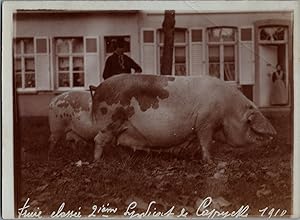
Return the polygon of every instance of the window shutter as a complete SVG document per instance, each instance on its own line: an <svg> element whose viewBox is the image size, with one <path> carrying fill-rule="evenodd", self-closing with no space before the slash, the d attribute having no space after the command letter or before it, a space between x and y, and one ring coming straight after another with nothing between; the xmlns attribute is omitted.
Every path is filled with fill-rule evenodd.
<svg viewBox="0 0 300 220"><path fill-rule="evenodd" d="M254 42L253 27L243 27L239 28L239 58L240 56L239 63L239 80L241 85L253 85L255 82L255 63Z"/></svg>
<svg viewBox="0 0 300 220"><path fill-rule="evenodd" d="M85 86L87 89L91 85L97 85L101 82L99 77L100 73L99 71L100 71L99 65L100 67L99 60L100 62L99 53L99 42L98 37L85 37L85 47L84 45L85 51L85 69Z"/></svg>
<svg viewBox="0 0 300 220"><path fill-rule="evenodd" d="M51 89L51 85L50 64L49 45L49 41L47 37L36 37L35 40L35 66L36 82L36 86L37 90L42 91L52 90Z"/></svg>
<svg viewBox="0 0 300 220"><path fill-rule="evenodd" d="M143 73L148 74L157 74L156 59L156 40L155 31L154 29L144 28L141 31L141 43L142 41L141 48L141 63L143 71Z"/></svg>
<svg viewBox="0 0 300 220"><path fill-rule="evenodd" d="M205 59L204 52L204 30L201 28L192 28L190 29L189 30L189 35L190 55L189 53L190 61L190 75L204 75L205 73L205 67L204 63Z"/></svg>

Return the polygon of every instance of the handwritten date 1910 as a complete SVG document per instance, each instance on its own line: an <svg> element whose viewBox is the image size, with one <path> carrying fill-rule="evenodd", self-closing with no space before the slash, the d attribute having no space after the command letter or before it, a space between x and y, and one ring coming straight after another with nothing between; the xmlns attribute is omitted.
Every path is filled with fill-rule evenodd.
<svg viewBox="0 0 300 220"><path fill-rule="evenodd" d="M262 217L266 217L270 218L275 217L283 217L287 212L287 210L283 209L284 210L272 208L266 207L263 209L259 210L259 213L260 211Z"/></svg>

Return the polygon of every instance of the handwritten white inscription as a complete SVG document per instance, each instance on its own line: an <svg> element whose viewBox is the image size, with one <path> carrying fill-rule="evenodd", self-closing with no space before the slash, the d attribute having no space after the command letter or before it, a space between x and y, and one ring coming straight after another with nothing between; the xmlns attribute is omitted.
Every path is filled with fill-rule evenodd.
<svg viewBox="0 0 300 220"><path fill-rule="evenodd" d="M38 209L40 208L38 207L36 208L40 211L31 211L31 212L27 210L30 207L29 202L30 199L28 197L25 203L22 208L19 208L18 211L18 218L42 218L42 211Z"/></svg>
<svg viewBox="0 0 300 220"><path fill-rule="evenodd" d="M213 199L210 197L206 197L196 209L195 213L190 213L184 208L181 209L179 213L175 213L175 206L170 207L166 210L160 210L158 209L156 201L151 201L145 210L140 211L137 201L132 201L125 209L123 216L127 218L164 218L162 217L171 218L169 217L185 218L194 216L211 219L216 218L243 218L248 217L249 205L243 205L238 209L234 211L220 211L214 208L213 203ZM118 208L114 207L111 207L109 203L99 205L94 205L91 207L91 211L87 218L104 217L112 217L117 214ZM76 210L69 210L65 208L65 202L60 204L57 210L52 211L49 217L52 218L82 218L81 210L81 206ZM38 207L30 207L30 199L28 198L22 207L18 209L18 218L42 218L43 211ZM266 207L263 209L258 210L262 217L266 217L270 218L274 217L283 216L287 213L287 210L278 209Z"/></svg>
<svg viewBox="0 0 300 220"><path fill-rule="evenodd" d="M154 207L152 206L157 203L154 201L150 202L146 211L139 213L135 210L137 206L137 202L133 201L134 202L131 202L124 213L125 218L126 217L133 218L154 217L170 217L174 216L174 212L173 211L175 207L173 206L168 210L164 212L162 211L158 211L156 207Z"/></svg>
<svg viewBox="0 0 300 220"><path fill-rule="evenodd" d="M64 201L60 206L57 211L53 211L50 216L50 218L79 218L81 217L81 213L80 211L81 207L78 208L78 211L70 210L65 211L64 209L65 205Z"/></svg>
<svg viewBox="0 0 300 220"><path fill-rule="evenodd" d="M242 205L237 211L230 211L232 212L226 211L221 211L221 212L215 209L209 210L210 209L206 209L212 204L212 198L210 197L206 197L199 206L196 212L196 216L200 217L213 218L236 218L247 217L248 215L249 206L247 204L246 206Z"/></svg>

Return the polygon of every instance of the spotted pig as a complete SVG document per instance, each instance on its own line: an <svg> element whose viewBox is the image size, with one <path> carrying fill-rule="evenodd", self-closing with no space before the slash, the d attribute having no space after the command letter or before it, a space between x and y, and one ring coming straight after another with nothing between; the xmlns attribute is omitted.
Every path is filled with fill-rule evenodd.
<svg viewBox="0 0 300 220"><path fill-rule="evenodd" d="M84 91L70 91L59 95L52 99L49 105L49 125L51 134L49 140L50 143L49 148L49 154L52 152L55 146L60 139L65 136L67 141L72 141L76 144L80 143L82 144L86 144L86 142L93 139L97 133L97 131L92 129L91 108L92 102L90 92Z"/></svg>
<svg viewBox="0 0 300 220"><path fill-rule="evenodd" d="M181 146L186 146L190 143L196 141L202 150L203 160L211 161L209 149L213 139L218 136L232 146L242 147L262 146L269 142L276 133L274 128L253 103L249 100L238 90L218 79L207 76L191 77L181 77L149 75L134 75L122 74L110 78L100 84L95 90L92 100L92 115L94 127L96 131L94 159L98 160L102 154L103 148L113 145L122 145L136 149L151 150L166 149Z"/></svg>

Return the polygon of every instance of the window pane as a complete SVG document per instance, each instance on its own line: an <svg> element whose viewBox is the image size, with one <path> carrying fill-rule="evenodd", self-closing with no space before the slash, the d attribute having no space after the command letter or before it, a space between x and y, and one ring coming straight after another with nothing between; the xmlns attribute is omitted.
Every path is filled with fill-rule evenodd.
<svg viewBox="0 0 300 220"><path fill-rule="evenodd" d="M21 72L21 67L22 69L21 64L21 58L18 58L14 60L14 71L17 72Z"/></svg>
<svg viewBox="0 0 300 220"><path fill-rule="evenodd" d="M192 34L191 32L192 36L192 42L202 42L202 30L192 30Z"/></svg>
<svg viewBox="0 0 300 220"><path fill-rule="evenodd" d="M24 53L29 54L29 53L33 53L34 52L33 39L29 38L27 39L25 39L23 40L24 44Z"/></svg>
<svg viewBox="0 0 300 220"><path fill-rule="evenodd" d="M159 41L160 43L164 43L164 32L163 31L159 31Z"/></svg>
<svg viewBox="0 0 300 220"><path fill-rule="evenodd" d="M16 54L21 54L21 40L20 39L16 39L15 44L15 48L16 46L15 51L16 49Z"/></svg>
<svg viewBox="0 0 300 220"><path fill-rule="evenodd" d="M220 64L216 63L209 63L209 75L215 77L220 78Z"/></svg>
<svg viewBox="0 0 300 220"><path fill-rule="evenodd" d="M36 47L37 53L47 53L47 40L45 39L37 39L36 42Z"/></svg>
<svg viewBox="0 0 300 220"><path fill-rule="evenodd" d="M235 81L235 67L234 63L230 63L226 62L225 64L224 62L224 80L227 81Z"/></svg>
<svg viewBox="0 0 300 220"><path fill-rule="evenodd" d="M22 88L22 75L20 74L16 74L16 79L15 77L16 83L16 87L18 88Z"/></svg>
<svg viewBox="0 0 300 220"><path fill-rule="evenodd" d="M274 32L273 36L274 40L284 40L285 38L285 33L286 29L282 27L277 27L275 31Z"/></svg>
<svg viewBox="0 0 300 220"><path fill-rule="evenodd" d="M235 55L234 46L224 46L224 80L227 81L234 81L235 79Z"/></svg>
<svg viewBox="0 0 300 220"><path fill-rule="evenodd" d="M219 28L210 28L212 29L208 29L208 40L211 42L219 42L221 38L221 29Z"/></svg>
<svg viewBox="0 0 300 220"><path fill-rule="evenodd" d="M86 52L90 52L92 53L97 52L97 43L96 39L86 39Z"/></svg>
<svg viewBox="0 0 300 220"><path fill-rule="evenodd" d="M83 52L83 38L74 38L70 41L72 42L72 52L75 53L79 53Z"/></svg>
<svg viewBox="0 0 300 220"><path fill-rule="evenodd" d="M272 27L268 27L260 28L260 40L266 40L270 41L275 40L273 41L281 40L285 40L285 33L287 29L285 27L281 27L276 26Z"/></svg>
<svg viewBox="0 0 300 220"><path fill-rule="evenodd" d="M83 57L73 57L73 71L82 71L84 67L83 61Z"/></svg>
<svg viewBox="0 0 300 220"><path fill-rule="evenodd" d="M252 39L252 29L250 28L245 28L241 29L241 40L244 41L251 41Z"/></svg>
<svg viewBox="0 0 300 220"><path fill-rule="evenodd" d="M219 46L209 46L209 62L214 62L219 63L220 59L220 50Z"/></svg>
<svg viewBox="0 0 300 220"><path fill-rule="evenodd" d="M175 63L185 63L186 60L185 47L175 47Z"/></svg>
<svg viewBox="0 0 300 220"><path fill-rule="evenodd" d="M235 41L235 34L236 30L232 28L222 28L222 37L223 41Z"/></svg>
<svg viewBox="0 0 300 220"><path fill-rule="evenodd" d="M209 75L219 78L220 78L220 50L219 46L209 46Z"/></svg>
<svg viewBox="0 0 300 220"><path fill-rule="evenodd" d="M143 32L144 43L153 43L154 41L154 31L148 30L144 31Z"/></svg>
<svg viewBox="0 0 300 220"><path fill-rule="evenodd" d="M35 69L34 64L34 59L32 58L25 58L25 72L34 72Z"/></svg>
<svg viewBox="0 0 300 220"><path fill-rule="evenodd" d="M25 74L25 88L31 88L35 87L35 74Z"/></svg>
<svg viewBox="0 0 300 220"><path fill-rule="evenodd" d="M84 86L84 73L82 72L80 73L73 73L73 86L76 87L80 87Z"/></svg>
<svg viewBox="0 0 300 220"><path fill-rule="evenodd" d="M225 45L224 48L224 61L227 62L234 62L235 56L234 46L232 45L233 46L229 45Z"/></svg>
<svg viewBox="0 0 300 220"><path fill-rule="evenodd" d="M66 39L57 39L56 44L56 49L57 53L69 53L69 41Z"/></svg>
<svg viewBox="0 0 300 220"><path fill-rule="evenodd" d="M175 64L175 75L180 76L186 75L186 65L184 64Z"/></svg>
<svg viewBox="0 0 300 220"><path fill-rule="evenodd" d="M175 31L174 36L174 42L177 43L184 43L185 41L185 31L183 30L179 30L181 31Z"/></svg>
<svg viewBox="0 0 300 220"><path fill-rule="evenodd" d="M69 79L69 73L59 73L59 87L68 87L70 86Z"/></svg>
<svg viewBox="0 0 300 220"><path fill-rule="evenodd" d="M58 61L58 65L59 71L68 71L69 69L69 58L67 57L59 57Z"/></svg>

